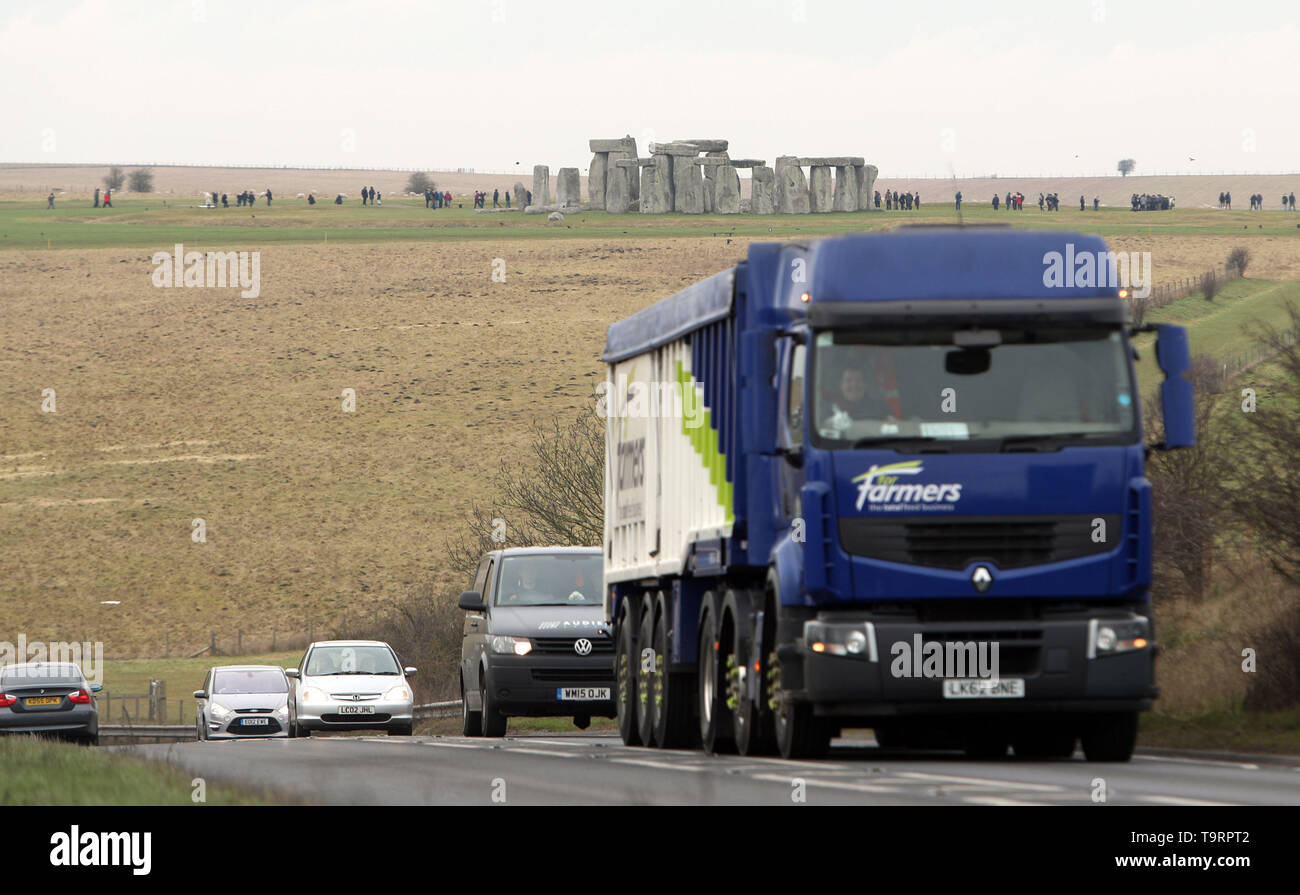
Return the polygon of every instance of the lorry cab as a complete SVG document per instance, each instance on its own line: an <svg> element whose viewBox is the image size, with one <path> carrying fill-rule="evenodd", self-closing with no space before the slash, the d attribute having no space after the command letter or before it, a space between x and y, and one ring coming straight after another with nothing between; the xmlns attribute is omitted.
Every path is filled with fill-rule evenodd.
<svg viewBox="0 0 1300 895"><path fill-rule="evenodd" d="M503 736L509 716L572 716L577 727L585 730L593 716L613 717L613 644L602 606L602 557L599 547L529 547L491 551L481 558L471 589L461 593L458 606L465 611L460 670L464 733L468 736Z"/></svg>

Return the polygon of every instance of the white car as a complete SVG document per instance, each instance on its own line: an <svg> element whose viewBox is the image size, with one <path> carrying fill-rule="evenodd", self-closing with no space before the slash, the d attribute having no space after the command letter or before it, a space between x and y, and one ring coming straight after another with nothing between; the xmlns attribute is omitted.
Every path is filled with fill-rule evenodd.
<svg viewBox="0 0 1300 895"><path fill-rule="evenodd" d="M290 737L309 736L311 731L350 730L384 730L390 735L410 736L413 724L413 691L406 677L417 672L415 667L402 667L394 650L386 643L379 641L322 641L309 645L298 668L285 669L286 676L295 682L291 699Z"/></svg>
<svg viewBox="0 0 1300 895"><path fill-rule="evenodd" d="M231 739L245 737L287 737L289 713L287 702L289 690L284 670L277 666L253 665L219 666L210 669L202 689L194 691L196 702L196 739L201 740Z"/></svg>

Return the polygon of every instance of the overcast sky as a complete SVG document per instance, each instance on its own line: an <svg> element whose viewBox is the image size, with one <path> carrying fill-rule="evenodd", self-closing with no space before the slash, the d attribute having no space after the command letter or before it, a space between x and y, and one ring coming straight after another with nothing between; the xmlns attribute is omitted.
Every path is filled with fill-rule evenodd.
<svg viewBox="0 0 1300 895"><path fill-rule="evenodd" d="M1136 158L1138 173L1300 171L1300 2L1137 2L1133 0L1025 0L1021 2L814 0L560 2L556 0L172 0L6 0L0 6L0 162L89 162L356 166L513 171L537 164L589 166L588 138L633 135L643 155L650 140L729 138L732 155L774 160L777 155L862 155L882 175L1113 174L1118 158Z"/></svg>

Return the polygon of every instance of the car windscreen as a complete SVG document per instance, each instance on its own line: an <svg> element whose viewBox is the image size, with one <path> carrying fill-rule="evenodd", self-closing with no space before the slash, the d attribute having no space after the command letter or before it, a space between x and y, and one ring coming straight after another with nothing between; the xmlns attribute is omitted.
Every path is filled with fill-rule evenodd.
<svg viewBox="0 0 1300 895"><path fill-rule="evenodd" d="M501 562L494 605L510 606L601 605L603 564L601 554L534 554L503 557Z"/></svg>
<svg viewBox="0 0 1300 895"><path fill-rule="evenodd" d="M319 646L312 649L305 672L309 676L324 675L370 674L399 675L401 671L392 651L385 646L358 645L354 646Z"/></svg>
<svg viewBox="0 0 1300 895"><path fill-rule="evenodd" d="M76 666L66 665L17 666L0 670L0 692L9 689L17 689L27 687L64 686L81 687L85 686L85 678Z"/></svg>
<svg viewBox="0 0 1300 895"><path fill-rule="evenodd" d="M1014 445L1044 440L1083 444L1112 443L1136 438L1136 407L1126 342L1118 328L1059 329L1014 327L973 332L949 329L819 331L815 336L811 393L813 441L819 446L839 449L919 441L958 447L963 441L985 445Z"/></svg>
<svg viewBox="0 0 1300 895"><path fill-rule="evenodd" d="M228 670L216 672L212 695L243 694L278 694L287 692L287 682L283 673L275 670Z"/></svg>

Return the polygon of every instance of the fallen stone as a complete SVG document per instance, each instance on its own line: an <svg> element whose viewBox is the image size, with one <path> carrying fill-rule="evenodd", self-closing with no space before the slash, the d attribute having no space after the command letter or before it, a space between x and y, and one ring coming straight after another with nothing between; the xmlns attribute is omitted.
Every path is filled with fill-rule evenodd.
<svg viewBox="0 0 1300 895"><path fill-rule="evenodd" d="M555 211L548 214L547 221L549 223L556 223L563 222L565 219L564 213L557 211Z"/></svg>
<svg viewBox="0 0 1300 895"><path fill-rule="evenodd" d="M580 181L579 170L575 167L565 167L558 170L557 177L556 202L562 206L577 206L581 204Z"/></svg>
<svg viewBox="0 0 1300 895"><path fill-rule="evenodd" d="M533 199L533 204L542 205L551 205L550 182L550 175L549 166L543 165L535 165L533 173L533 185L532 189Z"/></svg>

